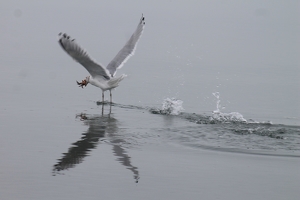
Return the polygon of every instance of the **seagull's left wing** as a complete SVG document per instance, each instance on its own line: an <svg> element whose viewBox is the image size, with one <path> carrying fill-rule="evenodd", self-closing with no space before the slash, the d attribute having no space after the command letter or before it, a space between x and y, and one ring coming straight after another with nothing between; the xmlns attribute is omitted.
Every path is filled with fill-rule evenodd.
<svg viewBox="0 0 300 200"><path fill-rule="evenodd" d="M65 34L60 33L59 36L60 36L59 41L60 46L75 60L85 67L88 72L94 77L98 76L102 76L106 78L106 79L110 79L109 73L108 70L99 64L90 57L87 52L76 43L74 39L71 39L68 35L64 33Z"/></svg>
<svg viewBox="0 0 300 200"><path fill-rule="evenodd" d="M133 55L137 45L137 43L143 31L145 24L145 19L143 15L142 16L138 25L134 33L133 34L122 49L121 49L111 62L109 63L107 67L106 67L112 77L115 75L117 69L120 69L127 60Z"/></svg>

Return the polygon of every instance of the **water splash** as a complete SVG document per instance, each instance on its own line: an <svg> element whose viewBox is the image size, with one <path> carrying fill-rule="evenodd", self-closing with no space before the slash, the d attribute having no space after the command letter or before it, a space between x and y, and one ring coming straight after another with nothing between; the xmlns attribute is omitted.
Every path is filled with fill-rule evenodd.
<svg viewBox="0 0 300 200"><path fill-rule="evenodd" d="M221 110L225 109L225 107L222 107L221 103L220 96L219 92L214 92L216 93L212 93L217 99L217 109L211 113L213 114L210 118L211 121L214 122L242 122L246 123L247 121L247 120L243 118L242 114L241 114L237 112L226 113L222 113Z"/></svg>
<svg viewBox="0 0 300 200"><path fill-rule="evenodd" d="M165 98L163 102L162 107L163 108L159 109L153 108L155 109L150 109L150 113L151 112L154 114L173 115L178 115L184 110L182 106L183 103L184 102L175 98Z"/></svg>
<svg viewBox="0 0 300 200"><path fill-rule="evenodd" d="M180 120L176 120L176 126L163 126L158 129L155 127L149 129L153 131L153 135L145 134L150 137L157 136L157 130L163 130L164 134L160 135L159 137L163 136L173 141L195 148L201 148L224 151L232 152L268 155L293 156L300 157L300 149L299 145L300 137L300 126L290 126L277 124L273 124L269 122L259 122L249 119L244 119L242 115L237 112L225 113L224 107L222 107L219 93L214 93L213 96L215 97L217 102L215 110L210 115L184 112L182 106L183 101L172 98L166 98L162 103L161 107L157 108L142 107L129 105L113 104L113 106L129 109L146 110L151 112L152 114L165 115L164 119L168 118L173 119L183 119L182 124ZM185 123L185 121L192 122L190 123Z"/></svg>

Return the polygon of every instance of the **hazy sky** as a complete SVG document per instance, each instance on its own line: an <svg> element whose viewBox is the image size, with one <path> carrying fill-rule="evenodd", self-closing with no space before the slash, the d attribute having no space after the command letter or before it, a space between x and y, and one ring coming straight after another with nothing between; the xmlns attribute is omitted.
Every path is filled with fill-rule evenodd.
<svg viewBox="0 0 300 200"><path fill-rule="evenodd" d="M189 55L192 60L197 56L207 65L238 65L242 63L246 66L263 64L268 65L299 66L300 30L299 1L277 1L273 0L267 1L239 1L235 0L221 1L188 1L184 3L175 0L165 1L65 1L0 1L0 19L1 33L0 38L2 59L10 59L13 51L15 56L25 57L35 53L35 59L43 59L56 58L54 48L57 33L64 30L82 42L88 50L99 55L106 65L115 53L131 33L142 12L147 18L147 30L144 35L143 48L147 47L149 57L165 56L166 51L172 52L176 51L181 57ZM96 46L92 43L104 44L102 46Z"/></svg>
<svg viewBox="0 0 300 200"><path fill-rule="evenodd" d="M205 102L198 99L209 96L218 89L228 101L237 100L236 94L240 95L240 105L252 107L259 101L263 102L265 107L274 99L280 103L274 104L273 108L281 108L289 104L291 110L299 105L300 35L300 1L262 0L241 1L237 0L217 1L200 1L196 0L182 1L177 0L135 1L118 1L114 0L106 1L40 1L36 0L24 1L9 0L0 2L0 47L2 78L13 71L22 75L36 67L42 71L51 69L70 79L64 82L73 81L79 77L84 77L88 74L83 67L74 68L71 76L69 66L77 65L61 50L57 42L57 33L66 32L75 38L98 61L105 65L112 59L127 40L137 25L142 13L146 16L146 28L137 49L136 55L117 73L133 74L132 78L143 80L149 84L144 86L144 90L162 89L157 91L157 98L161 103L162 93L173 88L174 92L166 97L171 97L176 94L181 94L180 98L184 100L185 106L198 104L204 106ZM220 75L217 79L232 80L231 84L222 81L223 87L218 87L216 81L216 75ZM196 102L188 102L185 98L191 93L198 98ZM154 84L153 77L161 77L161 82ZM252 89L256 86L262 90L257 93ZM137 83L135 79L124 84ZM244 73L243 75L237 78L236 73ZM168 88L164 88L165 84L169 84ZM280 98L290 99L288 102ZM143 99L143 94L138 96ZM182 74L184 69L186 74Z"/></svg>

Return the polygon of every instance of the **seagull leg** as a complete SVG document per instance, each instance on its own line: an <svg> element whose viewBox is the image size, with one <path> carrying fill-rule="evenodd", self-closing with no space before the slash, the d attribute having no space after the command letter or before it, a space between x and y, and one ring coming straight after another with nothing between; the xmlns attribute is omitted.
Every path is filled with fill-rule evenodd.
<svg viewBox="0 0 300 200"><path fill-rule="evenodd" d="M104 91L102 91L102 105L104 105Z"/></svg>
<svg viewBox="0 0 300 200"><path fill-rule="evenodd" d="M112 94L110 89L110 104L112 104Z"/></svg>

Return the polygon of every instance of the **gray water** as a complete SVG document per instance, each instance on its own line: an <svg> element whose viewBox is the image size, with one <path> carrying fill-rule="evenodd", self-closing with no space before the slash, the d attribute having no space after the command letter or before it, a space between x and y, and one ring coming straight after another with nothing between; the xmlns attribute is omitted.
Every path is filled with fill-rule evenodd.
<svg viewBox="0 0 300 200"><path fill-rule="evenodd" d="M300 142L300 83L299 40L300 20L298 11L299 3L294 1L278 2L269 1L231 2L192 1L185 3L179 1L125 2L110 1L68 2L40 2L10 1L1 3L0 10L0 56L1 77L0 92L1 97L0 112L0 199L219 199L298 199L300 195L298 189L300 182L299 172ZM105 65L111 60L133 32L142 13L146 19L146 27L135 54L116 75L124 73L129 75L113 93L113 105L99 103L101 90L90 85L83 89L76 87L76 80L81 80L88 75L87 71L62 51L57 42L57 33L66 32L76 39L97 60Z"/></svg>

